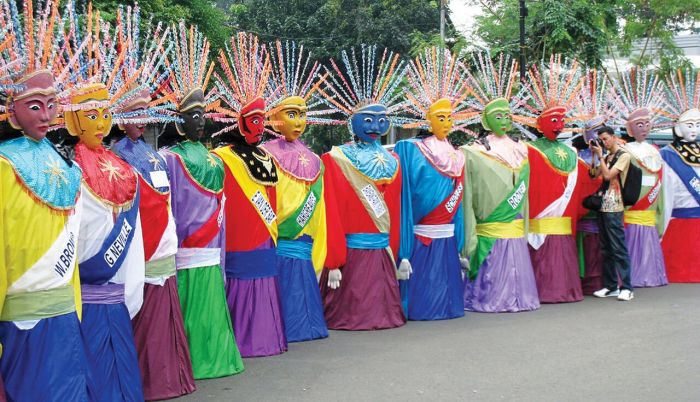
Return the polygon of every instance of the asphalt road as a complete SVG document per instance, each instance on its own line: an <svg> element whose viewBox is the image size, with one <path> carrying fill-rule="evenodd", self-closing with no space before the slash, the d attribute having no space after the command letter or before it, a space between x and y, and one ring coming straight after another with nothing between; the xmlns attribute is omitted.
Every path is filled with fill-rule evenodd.
<svg viewBox="0 0 700 402"><path fill-rule="evenodd" d="M245 360L246 371L236 376L197 382L198 391L177 401L494 401L511 400L534 401L700 401L700 284L636 290L633 302L588 297L581 303L546 305L536 312L496 314L468 313L463 319L435 322L410 322L402 328L370 332L351 332L335 331L325 340L290 344L289 351L281 356Z"/></svg>

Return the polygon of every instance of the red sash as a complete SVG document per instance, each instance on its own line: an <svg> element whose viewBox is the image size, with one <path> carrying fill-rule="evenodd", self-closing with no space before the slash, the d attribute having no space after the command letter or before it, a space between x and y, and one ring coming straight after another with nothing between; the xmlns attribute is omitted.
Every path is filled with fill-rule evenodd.
<svg viewBox="0 0 700 402"><path fill-rule="evenodd" d="M644 197L643 197L635 204L628 210L638 210L636 211L646 210L654 203L658 196L661 190L662 175L663 169L658 170L658 178L655 184Z"/></svg>
<svg viewBox="0 0 700 402"><path fill-rule="evenodd" d="M168 224L169 193L162 194L156 191L139 175L141 195L139 207L141 219L144 247L145 260L149 261L157 249Z"/></svg>
<svg viewBox="0 0 700 402"><path fill-rule="evenodd" d="M429 225L446 224L451 222L458 209L463 197L463 173L459 177L454 179L455 183L453 190L439 206L422 218L419 224Z"/></svg>
<svg viewBox="0 0 700 402"><path fill-rule="evenodd" d="M183 241L180 247L183 248L199 248L204 247L214 239L219 232L221 224L223 202L222 195L223 197L223 192L216 195L218 204L216 209L203 225Z"/></svg>

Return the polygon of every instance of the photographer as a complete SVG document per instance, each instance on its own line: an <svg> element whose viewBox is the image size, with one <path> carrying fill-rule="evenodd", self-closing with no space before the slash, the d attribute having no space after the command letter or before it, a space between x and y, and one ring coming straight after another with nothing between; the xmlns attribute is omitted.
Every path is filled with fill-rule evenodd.
<svg viewBox="0 0 700 402"><path fill-rule="evenodd" d="M604 126L598 130L598 139L592 140L589 144L591 151L602 161L596 170L595 175L602 176L603 182L602 204L598 216L598 222L600 237L600 244L603 257L603 288L593 293L597 297L616 297L622 301L629 301L634 297L632 291L630 269L630 261L625 239L623 220L624 206L622 194L622 185L625 181L630 162L630 155L621 148L618 138L610 127ZM603 158L603 146L607 151L607 155ZM618 289L618 276L622 284Z"/></svg>

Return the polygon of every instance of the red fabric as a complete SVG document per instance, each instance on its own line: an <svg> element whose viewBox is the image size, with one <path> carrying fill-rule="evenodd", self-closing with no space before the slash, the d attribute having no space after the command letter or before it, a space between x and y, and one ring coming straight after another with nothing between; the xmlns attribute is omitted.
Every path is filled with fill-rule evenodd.
<svg viewBox="0 0 700 402"><path fill-rule="evenodd" d="M326 202L327 216L328 248L325 266L332 269L338 268L344 265L347 253L345 235L349 233L380 233L373 221L355 192L330 154L326 153L321 157L325 166L324 179L324 198ZM390 246L395 258L397 258L400 234L401 172L399 168L395 178L391 183L377 185L378 190L383 194L390 214ZM392 156L398 159L397 155L392 152Z"/></svg>
<svg viewBox="0 0 700 402"><path fill-rule="evenodd" d="M221 193L217 197L219 201L218 207L217 208L202 226L201 226L193 233L181 242L181 247L186 248L191 248L204 247L214 239L220 231L220 225L218 219L221 208Z"/></svg>
<svg viewBox="0 0 700 402"><path fill-rule="evenodd" d="M139 183L141 192L139 209L143 235L145 260L149 261L157 249L168 223L169 197L169 193L162 194L153 189L139 174Z"/></svg>
<svg viewBox="0 0 700 402"><path fill-rule="evenodd" d="M629 208L631 210L638 210L643 211L649 209L653 202L657 199L660 194L661 190L660 185L661 187L662 179L663 169L658 171L657 182L644 196L640 198L636 204ZM653 199L650 200L649 197L656 189L656 193Z"/></svg>
<svg viewBox="0 0 700 402"><path fill-rule="evenodd" d="M225 203L226 247L227 252L236 252L253 250L271 238L270 234L264 222L251 202L245 195L237 180L252 180L246 173L245 177L235 178L228 167L225 168L224 193L226 199ZM276 203L276 192L275 187L266 187L268 199L273 211L277 212Z"/></svg>
<svg viewBox="0 0 700 402"><path fill-rule="evenodd" d="M455 180L455 185L452 192L432 211L423 217L419 223L420 224L429 225L448 224L452 222L454 216L458 211L463 198L463 185L458 198L451 212L450 213L446 207L447 203L455 193L459 184L463 184L463 174Z"/></svg>
<svg viewBox="0 0 700 402"><path fill-rule="evenodd" d="M664 256L668 280L672 283L700 283L700 267L697 262L700 261L700 248L694 246L700 243L700 218L675 218L671 219L662 239L662 251Z"/></svg>
<svg viewBox="0 0 700 402"><path fill-rule="evenodd" d="M136 193L138 179L132 167L112 152L102 147L95 149L90 149L84 143L80 142L75 146L75 160L83 171L83 179L92 192L101 199L120 206L132 201Z"/></svg>
<svg viewBox="0 0 700 402"><path fill-rule="evenodd" d="M553 168L547 160L545 155L528 144L528 153L530 164L530 186L528 194L529 208L529 213L530 219L534 218L548 206L562 195L566 186L568 175L561 173ZM584 193L584 182L589 181L588 170L584 162L579 159L577 167L578 171L578 179L569 203L561 217L567 216L572 218L572 233L576 233L576 221L587 213L586 209L581 206L581 200L590 193Z"/></svg>

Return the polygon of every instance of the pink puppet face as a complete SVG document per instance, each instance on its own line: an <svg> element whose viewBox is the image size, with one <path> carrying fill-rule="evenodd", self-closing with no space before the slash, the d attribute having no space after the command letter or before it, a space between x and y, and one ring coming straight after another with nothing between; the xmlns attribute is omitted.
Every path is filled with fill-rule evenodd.
<svg viewBox="0 0 700 402"><path fill-rule="evenodd" d="M24 134L38 141L44 139L50 126L56 117L57 113L55 98L54 80L52 75L47 71L40 71L19 82L25 86L24 90L12 98L9 103L10 122L13 127L22 130Z"/></svg>

